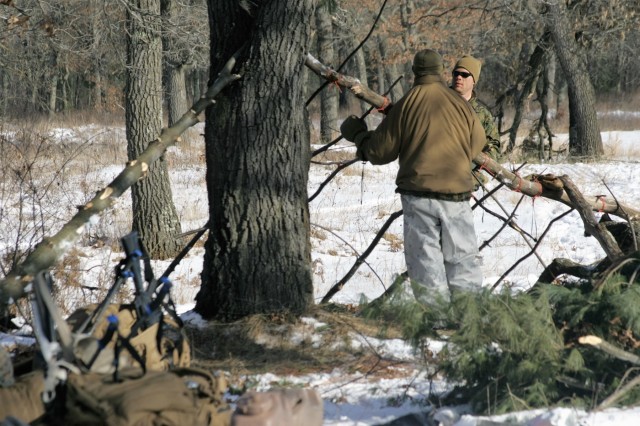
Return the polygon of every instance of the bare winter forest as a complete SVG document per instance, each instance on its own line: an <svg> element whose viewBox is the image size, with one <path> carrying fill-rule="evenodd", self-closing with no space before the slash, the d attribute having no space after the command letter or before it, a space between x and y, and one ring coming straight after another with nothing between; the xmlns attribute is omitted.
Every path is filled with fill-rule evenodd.
<svg viewBox="0 0 640 426"><path fill-rule="evenodd" d="M476 374L494 366L477 359L463 364L464 353L451 354L441 368L453 377L477 381L462 392L470 400L495 385L496 408L508 410L541 406L568 398L637 402L636 390L619 391L621 383L631 383L640 333L635 310L603 296L608 285L637 285L637 239L640 204L619 194L582 192L569 175L555 174L545 166L618 160L615 144L603 144L603 132L639 130L640 88L640 8L635 1L398 1L304 0L292 5L288 1L180 0L64 1L0 0L0 295L4 319L21 315L35 275L48 269L55 278L55 302L66 316L79 306L103 300L114 280L114 259L122 254L121 237L136 230L156 267L168 267L193 237L200 264L192 274L181 271L181 293L174 296L178 305L194 303L193 310L204 319L225 323L263 316L275 321L294 320L314 310L330 307L362 318L368 306L333 301L366 258L366 249L340 280L318 290L322 266L311 251L334 231L312 222L320 208L309 206L325 187L365 176L338 130L346 115L359 114L373 128L384 117L383 106L396 101L414 84L411 68L414 52L429 47L442 53L449 78L452 65L463 55L473 55L483 63L476 93L493 114L500 133L502 160L474 159L491 179L477 204L487 207L493 184L535 200L540 197L579 212L582 222L576 232L594 236L602 256L585 264L555 259L538 272L540 283L566 286L568 293L551 292L538 299L518 302L523 312L541 303L591 306L593 317L581 310L538 320L556 322L558 331L540 338L538 344L559 347L556 332L565 338L563 353L531 358L532 368L516 378L505 374L508 391ZM358 238L371 251L380 240L393 251L402 253L402 239L386 229L398 215L391 200L380 199L374 210L380 233ZM616 347L615 365L571 351L579 338L596 334ZM398 312L393 332L414 343L425 340L424 329L407 327L416 312ZM528 381L541 364L556 376L532 390ZM472 339L462 332L452 339L463 352ZM499 301L481 300L490 316L494 304L513 302L503 293ZM366 313L383 322L389 314L384 308ZM507 268L495 272L499 285L509 282ZM310 179L310 170L323 169L326 180ZM134 290L120 289L119 302L135 296ZM495 363L508 370L519 371L509 359ZM366 89L358 98L348 90L358 83ZM346 242L330 256L343 256L352 243ZM627 160L637 158L637 152L625 145ZM526 179L517 169L533 163ZM394 279L376 277L388 290ZM556 380L572 391L551 389ZM500 226L513 228L515 214ZM505 354L521 344L504 343ZM220 362L200 353L200 362ZM510 338L516 325L503 326ZM394 295L386 290L379 303Z"/></svg>

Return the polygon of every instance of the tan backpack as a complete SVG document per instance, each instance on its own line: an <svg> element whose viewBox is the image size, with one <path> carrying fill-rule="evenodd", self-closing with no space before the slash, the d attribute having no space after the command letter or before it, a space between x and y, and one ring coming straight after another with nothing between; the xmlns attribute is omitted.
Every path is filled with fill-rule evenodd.
<svg viewBox="0 0 640 426"><path fill-rule="evenodd" d="M74 355L89 371L97 373L111 373L116 368L124 368L144 364L145 369L156 370L167 370L174 367L188 367L191 361L189 344L181 326L170 316L165 314L160 321L143 330L138 330L132 337L132 328L137 321L136 312L133 306L128 304L111 304L106 307L101 319L96 325L91 335L83 336L74 344ZM76 310L67 320L73 330L97 309L95 304L87 307ZM109 325L107 319L113 316L117 317L117 333L101 348L101 343L107 334ZM126 339L130 347L121 348L118 352L118 362L114 363L116 348L119 339Z"/></svg>
<svg viewBox="0 0 640 426"><path fill-rule="evenodd" d="M223 378L215 377L206 371L194 368L180 368L169 371L148 371L144 374L140 368L128 368L120 371L117 382L112 374L70 374L66 383L66 394L64 412L55 416L63 420L62 424L73 426L77 425L90 426L96 425L123 426L180 426L184 425L203 426L229 426L231 411L223 399L223 393L226 388L226 382Z"/></svg>
<svg viewBox="0 0 640 426"><path fill-rule="evenodd" d="M36 370L32 372L16 377L15 382L6 387L0 387L0 422L10 416L27 423L31 423L45 414L45 407L41 397L44 387L44 372Z"/></svg>

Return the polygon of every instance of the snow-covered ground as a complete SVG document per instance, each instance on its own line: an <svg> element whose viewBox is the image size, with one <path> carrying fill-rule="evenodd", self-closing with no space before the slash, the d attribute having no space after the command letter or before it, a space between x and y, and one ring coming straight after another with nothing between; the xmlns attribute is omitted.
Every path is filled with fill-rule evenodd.
<svg viewBox="0 0 640 426"><path fill-rule="evenodd" d="M378 166L357 163L330 182L310 205L311 216L315 296L318 301L349 271L358 255L365 251L390 214L401 209L399 197L394 191L396 165ZM430 381L420 369L400 373L394 378L372 378L363 373L348 373L338 370L331 373L279 378L268 374L254 377L259 389L266 389L274 382L296 383L316 389L324 399L325 425L372 425L386 422L405 414L429 409L421 404L427 394L447 389L447 383ZM519 170L519 174L546 173L569 176L585 196L605 195L635 208L640 207L640 132L603 132L603 138L608 154L607 160L595 163L528 164ZM576 211L552 226L546 237L536 250L538 256L530 256L498 284L524 289L536 281L545 264L557 257L565 257L581 263L589 263L603 257L604 253L593 237L585 237L582 221ZM398 218L390 227L385 236L357 272L331 300L337 303L356 304L363 295L371 299L380 295L405 268L402 247L402 219ZM459 409L442 410L438 415L451 418L441 424L462 426L482 424L482 420L505 421L509 417L511 424L628 426L639 424L640 408L616 409L589 413L565 408L524 412L498 417L461 416ZM171 169L174 197L185 231L204 225L207 218L207 207L204 168L176 161L180 166ZM532 243L508 227L482 251L485 286L493 286L501 275L518 259L530 252ZM173 296L186 320L198 322L198 316L191 311L202 265L203 248L195 247L172 274L174 285ZM535 237L540 236L550 221L568 209L565 205L547 199L526 197L519 205L514 220L525 232ZM94 244L83 249L82 262L86 283L109 285L108 274L122 255L107 247ZM111 226L115 234L125 235L129 221L130 201L126 194L99 222L91 225L86 231L90 235ZM83 177L93 191L110 182L122 169L117 165L101 160ZM413 356L410 348L404 341L368 339L366 343L388 358L409 359ZM511 214L522 195L502 188L486 203L487 207L505 217ZM475 211L476 230L479 243L489 240L502 223L478 207ZM312 195L332 171L333 167L312 165L308 192ZM66 194L64 205L86 203L88 193L84 185L78 185L78 193ZM167 155L168 161L186 154L179 148L171 148ZM168 262L153 262L158 276L168 267ZM62 128L56 137L62 139L74 136ZM0 252L11 243L0 235ZM0 344L9 345L13 337L3 335ZM351 145L344 144L335 149L354 151ZM504 162L504 166L516 168L520 165ZM558 142L566 141L566 135L558 135ZM437 350L439 342L432 342L432 349Z"/></svg>

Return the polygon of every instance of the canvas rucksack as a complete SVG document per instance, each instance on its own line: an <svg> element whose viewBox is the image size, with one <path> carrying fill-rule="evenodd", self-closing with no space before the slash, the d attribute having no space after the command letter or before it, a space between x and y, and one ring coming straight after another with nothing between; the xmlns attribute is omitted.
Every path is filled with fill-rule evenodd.
<svg viewBox="0 0 640 426"><path fill-rule="evenodd" d="M214 376L206 371L194 368L179 368L168 371L148 371L144 374L140 368L128 368L120 371L118 380L111 374L70 374L65 385L65 404L54 413L55 417L61 420L61 424L72 426L96 426L100 425L117 426L179 426L183 425L204 426L228 426L230 422L231 410L222 397L227 384L223 378Z"/></svg>
<svg viewBox="0 0 640 426"><path fill-rule="evenodd" d="M42 400L41 395L44 389L44 374L40 369L32 372L16 377L14 382L9 386L5 387L0 387L0 422L3 422L9 416L20 420L27 423L30 423L41 417L45 412L45 406Z"/></svg>
<svg viewBox="0 0 640 426"><path fill-rule="evenodd" d="M103 319L96 324L91 335L83 337L84 340L77 341L74 346L74 355L89 371L97 373L111 373L116 368L123 368L143 364L144 368L154 370L165 370L175 367L185 367L190 365L190 348L181 326L169 315L162 316L160 320L143 330L131 331L137 322L137 314L133 306L128 304L112 304L107 306L103 315ZM77 310L68 317L67 321L75 332L75 326L83 323L88 316L97 308L94 304ZM117 329L110 339L108 335L109 323L108 319L116 317L117 323ZM122 344L122 339L126 339L130 346L117 350L116 345ZM114 362L115 352L118 352L118 361Z"/></svg>

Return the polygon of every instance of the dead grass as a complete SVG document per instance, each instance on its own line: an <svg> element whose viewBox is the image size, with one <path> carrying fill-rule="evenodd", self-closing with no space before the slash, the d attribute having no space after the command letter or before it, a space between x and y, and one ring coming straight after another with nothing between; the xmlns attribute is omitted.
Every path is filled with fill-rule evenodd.
<svg viewBox="0 0 640 426"><path fill-rule="evenodd" d="M192 346L193 364L212 370L224 370L230 374L232 383L247 375L269 372L278 375L297 375L326 372L339 368L346 372L365 372L382 376L399 373L387 367L396 366L403 363L379 356L373 349L365 346L354 347L351 342L354 334L377 337L400 337L400 331L379 322L362 318L355 307L330 305L326 307L315 306L309 314L301 319L283 316L254 316L232 323L209 322L205 328L192 328L187 325L186 330ZM318 322L310 323L303 318L313 318Z"/></svg>

